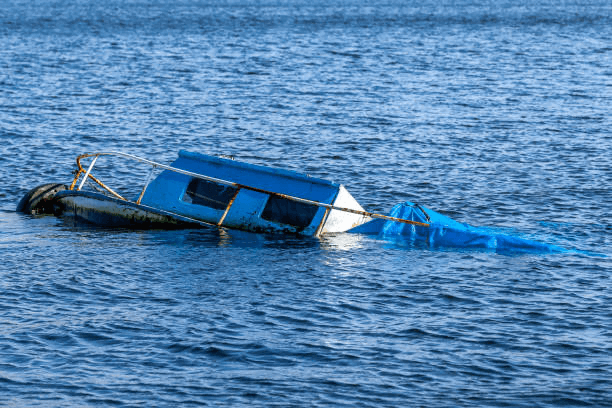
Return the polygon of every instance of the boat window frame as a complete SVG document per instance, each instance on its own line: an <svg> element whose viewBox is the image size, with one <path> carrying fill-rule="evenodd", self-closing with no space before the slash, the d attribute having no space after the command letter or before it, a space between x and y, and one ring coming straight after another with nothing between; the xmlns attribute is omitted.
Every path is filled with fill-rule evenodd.
<svg viewBox="0 0 612 408"><path fill-rule="evenodd" d="M260 218L266 221L291 226L300 230L310 226L313 222L319 210L319 206L300 202L288 199L280 196L270 195L267 200L264 208L261 213ZM274 211L279 209L282 211Z"/></svg>
<svg viewBox="0 0 612 408"><path fill-rule="evenodd" d="M235 196L239 189L233 186L223 184L195 177L192 177L189 182L186 189L181 198L181 201L192 205L196 205L217 210L225 210ZM216 186L215 187L211 189L212 186ZM207 192L213 194L206 194Z"/></svg>

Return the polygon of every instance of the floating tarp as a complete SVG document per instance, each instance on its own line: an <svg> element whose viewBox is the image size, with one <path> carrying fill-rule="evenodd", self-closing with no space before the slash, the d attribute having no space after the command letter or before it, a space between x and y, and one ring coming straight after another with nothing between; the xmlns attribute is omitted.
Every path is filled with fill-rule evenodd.
<svg viewBox="0 0 612 408"><path fill-rule="evenodd" d="M399 222L377 219L352 229L348 232L376 235L381 239L406 241L418 243L424 243L431 247L469 248L494 250L498 252L561 252L561 248L551 245L498 232L490 228L482 227L474 227L467 224L458 222L433 210L408 202L396 205L390 212L391 217L431 224L429 227L407 224Z"/></svg>

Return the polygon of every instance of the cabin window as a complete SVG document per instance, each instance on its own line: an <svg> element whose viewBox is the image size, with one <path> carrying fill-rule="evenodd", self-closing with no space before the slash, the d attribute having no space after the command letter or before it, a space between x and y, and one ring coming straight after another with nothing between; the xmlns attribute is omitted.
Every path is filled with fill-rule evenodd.
<svg viewBox="0 0 612 408"><path fill-rule="evenodd" d="M197 178L192 178L183 197L183 201L193 204L209 207L214 209L223 210L227 207L237 191L235 187L220 184Z"/></svg>
<svg viewBox="0 0 612 408"><path fill-rule="evenodd" d="M310 225L319 207L317 206L294 201L274 196L270 196L261 216L265 220L271 221L283 224L291 225L300 228L304 228Z"/></svg>

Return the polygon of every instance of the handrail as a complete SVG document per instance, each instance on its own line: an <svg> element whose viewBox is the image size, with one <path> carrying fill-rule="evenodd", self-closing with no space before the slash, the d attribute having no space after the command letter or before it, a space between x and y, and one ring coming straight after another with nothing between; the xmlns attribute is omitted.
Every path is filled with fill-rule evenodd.
<svg viewBox="0 0 612 408"><path fill-rule="evenodd" d="M82 172L86 174L85 179L88 177L105 189L114 196L124 201L129 201L111 189L99 180L90 174L94 163L92 163L87 171L83 168L80 161L84 158L93 157L106 156L117 156L133 160L166 170L220 184L231 186L238 189L245 189L293 201L325 208L328 210L334 210L366 216L371 218L388 220L417 226L429 227L431 224L415 221L402 219L381 214L347 208L339 207L333 205L274 192L225 180L207 176L200 174L166 165L126 153L110 151L106 152L92 153L79 155L76 160L78 168L75 178L70 186L70 190L73 190ZM147 180L138 201L140 201L148 184ZM83 183L82 182L77 191L81 188ZM226 214L221 219L222 222Z"/></svg>

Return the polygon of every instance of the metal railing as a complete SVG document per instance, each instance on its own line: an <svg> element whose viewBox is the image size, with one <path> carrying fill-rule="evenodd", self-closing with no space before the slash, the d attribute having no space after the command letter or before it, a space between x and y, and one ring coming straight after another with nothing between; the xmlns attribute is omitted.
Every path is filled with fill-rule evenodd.
<svg viewBox="0 0 612 408"><path fill-rule="evenodd" d="M101 156L116 156L140 162L151 166L151 170L148 174L143 187L138 198L134 203L140 205L143 197L150 182L154 172L157 168L224 185L233 187L237 190L229 202L220 220L215 224L203 223L209 225L215 225L221 227L226 216L240 190L245 189L293 201L325 208L326 212L314 236L319 235L330 211L335 210L364 216L372 218L393 221L417 226L429 227L430 224L409 220L402 219L381 214L347 208L339 207L333 205L270 191L255 187L207 176L155 162L150 160L129 154L110 151L112 152L104 152L85 154L78 156L76 160L78 168L74 179L69 189L74 190L82 173L84 176L76 190L80 191L87 179L89 178L107 191L113 196L124 201L130 202L91 174L97 160ZM86 170L82 167L81 160L89 157L93 157L92 161ZM182 218L186 218L184 215L175 214ZM201 220L193 220L201 223Z"/></svg>

